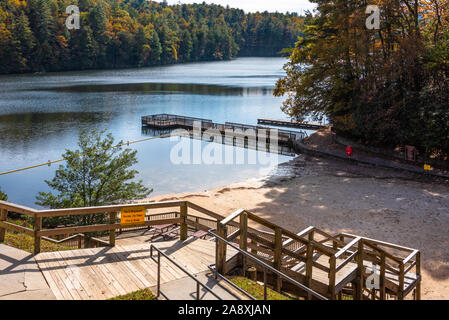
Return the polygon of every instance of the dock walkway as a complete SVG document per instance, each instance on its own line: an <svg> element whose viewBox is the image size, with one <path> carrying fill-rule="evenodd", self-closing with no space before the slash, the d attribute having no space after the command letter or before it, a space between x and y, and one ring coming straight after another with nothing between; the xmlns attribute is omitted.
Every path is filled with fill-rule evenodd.
<svg viewBox="0 0 449 320"><path fill-rule="evenodd" d="M273 119L265 119L261 118L263 119L258 119L258 124L264 125L268 125L282 127L286 127L302 129L309 130L317 130L324 129L328 127L327 125L319 124L320 123L299 122L287 120Z"/></svg>
<svg viewBox="0 0 449 320"><path fill-rule="evenodd" d="M223 124L213 122L212 120L167 114L154 114L156 115L142 116L142 126L155 129L162 130L185 129L190 131L195 129L195 125L201 125L201 131L214 130L218 131L223 135L232 133L234 137L241 138L249 138L253 137L259 141L263 141L260 139L266 139L266 143L270 143L270 135L273 130L272 128L230 122L226 122ZM283 130L276 129L277 131L277 142L280 144L290 144L297 140L302 140L307 136L307 132Z"/></svg>

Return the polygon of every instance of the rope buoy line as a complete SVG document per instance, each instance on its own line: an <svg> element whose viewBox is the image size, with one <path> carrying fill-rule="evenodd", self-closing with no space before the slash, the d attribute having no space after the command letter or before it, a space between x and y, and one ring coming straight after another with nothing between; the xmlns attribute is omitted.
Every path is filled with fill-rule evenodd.
<svg viewBox="0 0 449 320"><path fill-rule="evenodd" d="M47 165L49 166L56 163L62 162L68 160L65 158L61 159L52 161L47 161L47 162L35 165L17 169L12 170L0 173L0 176L4 175L28 170ZM134 141L128 141L111 147L110 149L119 148L124 146L128 146L132 144L135 144L144 142L161 138L171 137L171 134L164 134L166 135L162 135ZM107 149L109 148L106 148L102 149L96 150L96 152L109 150ZM81 154L78 156L82 156L86 154Z"/></svg>

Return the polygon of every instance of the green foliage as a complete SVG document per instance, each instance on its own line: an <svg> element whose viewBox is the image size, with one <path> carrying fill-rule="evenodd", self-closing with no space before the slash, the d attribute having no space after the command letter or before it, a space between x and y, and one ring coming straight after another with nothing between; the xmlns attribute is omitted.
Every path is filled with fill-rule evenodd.
<svg viewBox="0 0 449 320"><path fill-rule="evenodd" d="M156 300L156 298L149 289L142 289L144 290L139 290L139 291L124 295L120 296L110 299L108 300L132 300L136 301L151 300Z"/></svg>
<svg viewBox="0 0 449 320"><path fill-rule="evenodd" d="M40 192L37 198L37 204L45 207L56 208L85 207L107 205L143 198L149 195L152 191L143 186L141 181L137 182L133 181L138 171L128 169L137 163L136 155L137 151L116 147L111 133L105 136L103 131L99 132L95 130L91 131L82 130L79 134L78 151L67 150L63 156L66 160L64 165L60 165L52 180L45 182L57 193L47 192ZM87 215L83 216L60 217L44 219L44 225L54 226L61 224L89 225L105 222L105 215Z"/></svg>
<svg viewBox="0 0 449 320"><path fill-rule="evenodd" d="M283 108L284 112L300 121L309 115L318 120L326 115L338 132L370 144L392 148L407 144L416 146L422 155L437 157L445 160L449 155L449 70L448 66L449 28L447 21L440 18L434 7L426 7L426 1L416 1L418 12L414 7L415 1L404 1L408 5L399 5L397 1L385 0L379 1L381 12L381 30L368 30L365 25L367 16L364 12L365 8L359 0L316 0L317 14L306 18L305 36L299 39L286 67L287 76L278 81L275 94L279 96L287 95ZM448 0L441 0L440 4L449 4Z"/></svg>
<svg viewBox="0 0 449 320"><path fill-rule="evenodd" d="M230 281L251 295L258 300L264 300L264 287L258 283L250 279L243 277L234 276L230 277ZM293 300L292 298L277 292L267 287L267 300Z"/></svg>
<svg viewBox="0 0 449 320"><path fill-rule="evenodd" d="M8 196L0 189L0 200L5 201L9 200L8 199Z"/></svg>
<svg viewBox="0 0 449 320"><path fill-rule="evenodd" d="M0 73L11 73L130 67L141 67L182 62L232 59L239 54L243 56L277 56L285 47L292 47L297 39L302 19L295 14L265 13L245 14L242 10L226 8L217 5L197 4L170 5L153 1L131 0L80 0L70 3L65 0L6 0L0 2ZM64 24L66 19L65 8L69 4L79 4L81 29L69 31Z"/></svg>

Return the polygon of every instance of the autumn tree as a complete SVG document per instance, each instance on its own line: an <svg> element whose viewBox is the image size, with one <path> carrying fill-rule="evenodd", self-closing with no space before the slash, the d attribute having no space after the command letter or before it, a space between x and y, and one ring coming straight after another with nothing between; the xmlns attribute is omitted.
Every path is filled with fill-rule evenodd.
<svg viewBox="0 0 449 320"><path fill-rule="evenodd" d="M308 22L304 36L300 38L285 68L287 76L278 81L275 94L279 96L287 95L282 110L292 117L301 120L307 117L318 119L326 116L340 134L347 135L367 143L393 148L399 145L409 144L417 146L423 154L445 158L449 154L448 141L449 137L448 94L449 75L447 62L448 28L441 22L442 16L430 7L423 7L424 2L416 0L384 0L376 2L381 8L381 25L379 30L366 29L366 2L358 0L316 0L317 14Z"/></svg>

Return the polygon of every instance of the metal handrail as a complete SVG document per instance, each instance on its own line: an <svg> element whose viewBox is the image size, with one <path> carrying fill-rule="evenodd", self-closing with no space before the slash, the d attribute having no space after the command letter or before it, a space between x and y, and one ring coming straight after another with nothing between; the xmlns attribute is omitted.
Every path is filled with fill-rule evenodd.
<svg viewBox="0 0 449 320"><path fill-rule="evenodd" d="M257 300L256 298L246 291L239 287L224 276L216 272L216 268L215 264L212 264L208 266L209 270L213 272L220 277L220 279L224 281L235 289L248 297L252 300Z"/></svg>
<svg viewBox="0 0 449 320"><path fill-rule="evenodd" d="M299 287L308 293L321 300L328 300L327 298L304 285L285 274L279 271L257 258L245 251L236 246L232 243L223 238L215 233L216 229L210 229L208 232L218 240L223 242L231 247L251 260L256 262L264 268L264 298L266 301L267 295L267 270L271 271L280 277L295 285ZM218 270L216 267L215 270L216 274L218 275Z"/></svg>
<svg viewBox="0 0 449 320"><path fill-rule="evenodd" d="M157 265L158 263L157 272L157 290L156 299L162 294L165 298L165 299L170 300L160 289L161 281L160 271L161 263L161 256L165 257L168 260L192 279L196 282L196 300L200 300L200 287L202 287L211 294L219 300L224 300L215 293L208 287L197 279L193 275L167 255L158 248L152 244L150 248L150 255L153 259L153 249L158 252Z"/></svg>

